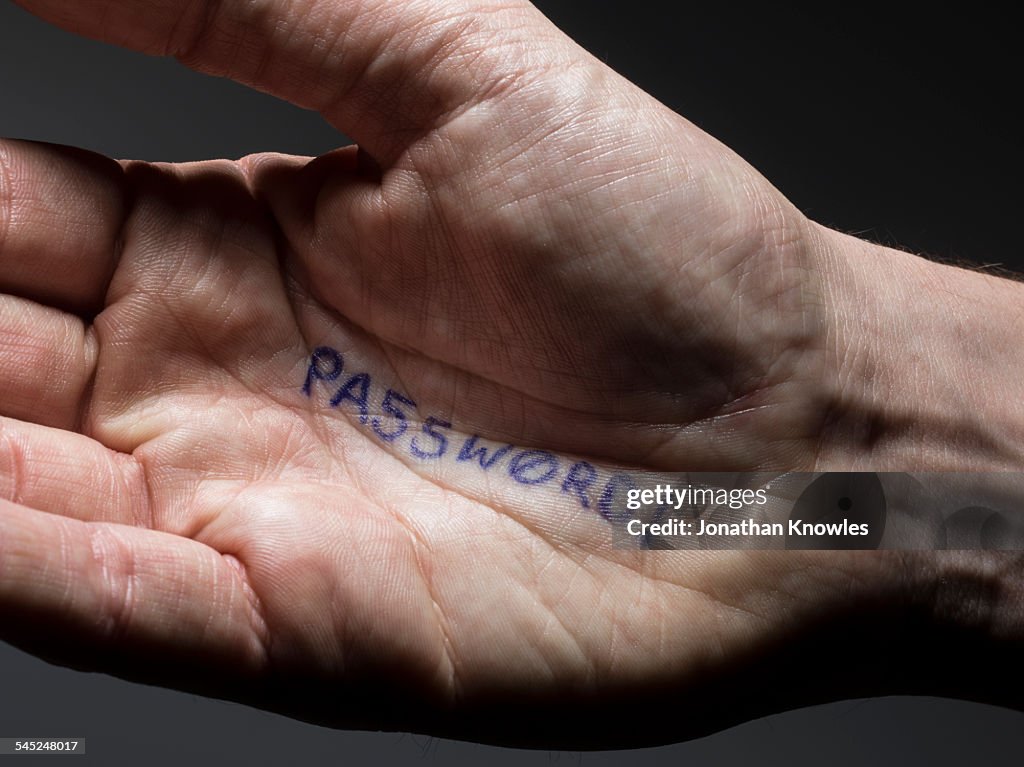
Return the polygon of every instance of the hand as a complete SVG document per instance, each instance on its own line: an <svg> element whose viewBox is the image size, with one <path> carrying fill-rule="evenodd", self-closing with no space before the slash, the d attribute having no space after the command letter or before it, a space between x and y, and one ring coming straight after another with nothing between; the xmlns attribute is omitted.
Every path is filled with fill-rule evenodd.
<svg viewBox="0 0 1024 767"><path fill-rule="evenodd" d="M118 163L64 149L5 142L0 150L2 407L0 589L1 636L65 662L232 697L337 725L408 728L479 738L599 743L674 738L702 729L752 712L727 698L765 656L781 661L856 617L872 628L907 604L926 575L883 556L669 555L614 551L599 505L611 466L695 470L929 467L926 435L865 443L860 425L873 416L888 435L871 370L897 371L880 349L889 325L876 287L880 254L811 224L738 157L592 60L525 4L306 3L152 2L23 3L64 26L234 77L320 111L360 144L315 160L271 156L179 167ZM852 690L848 668L839 687L826 674L752 706L769 707ZM907 281L937 282L938 268L887 255ZM618 709L632 702L621 729L596 733L587 713ZM674 726L637 733L625 724L654 715ZM856 329L846 314L869 305L874 322Z"/></svg>

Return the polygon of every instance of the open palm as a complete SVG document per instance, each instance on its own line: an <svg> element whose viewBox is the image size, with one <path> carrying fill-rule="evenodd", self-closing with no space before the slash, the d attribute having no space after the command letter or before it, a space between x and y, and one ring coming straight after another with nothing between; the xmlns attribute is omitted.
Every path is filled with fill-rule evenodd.
<svg viewBox="0 0 1024 767"><path fill-rule="evenodd" d="M735 155L586 56L525 3L56 2L22 4L66 26L239 79L317 109L360 143L312 161L275 155L181 166L117 163L73 150L11 142L0 145L0 368L3 391L0 462L0 605L4 637L59 660L250 701L326 722L509 738L511 726L481 713L531 701L537 738L546 738L543 705L611 701L655 687L673 691L723 673L819 609L807 595L857 587L874 596L886 562L833 557L823 572L815 560L751 555L661 556L614 550L601 499L616 466L671 470L813 468L821 414L813 405L829 329L812 256L813 227Z"/></svg>

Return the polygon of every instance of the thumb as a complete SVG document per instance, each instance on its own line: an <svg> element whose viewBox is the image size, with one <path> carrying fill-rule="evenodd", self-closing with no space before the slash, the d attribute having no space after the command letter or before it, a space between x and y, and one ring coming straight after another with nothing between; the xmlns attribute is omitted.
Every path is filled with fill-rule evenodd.
<svg viewBox="0 0 1024 767"><path fill-rule="evenodd" d="M418 138L439 127L467 109L495 97L527 69L545 71L578 57L581 51L525 0L140 0L14 0L30 12L73 32L151 54L173 56L198 71L231 78L317 112L386 165Z"/></svg>

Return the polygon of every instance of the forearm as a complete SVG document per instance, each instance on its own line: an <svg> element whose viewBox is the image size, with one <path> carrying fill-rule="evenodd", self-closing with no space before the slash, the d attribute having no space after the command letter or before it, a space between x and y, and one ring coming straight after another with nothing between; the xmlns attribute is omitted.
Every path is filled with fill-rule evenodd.
<svg viewBox="0 0 1024 767"><path fill-rule="evenodd" d="M1012 516L1015 494L1024 499L1024 364L1024 284L983 272L948 266L819 227L811 227L822 261L823 306L829 314L829 340L823 351L824 423L817 470L839 470L977 473L979 487L999 488L1003 510ZM892 628L877 627L870 632L880 641L877 658L889 658L883 673L864 675L881 681L886 692L952 695L1018 706L1022 704L1017 685L1011 681L1024 637L1024 585L1019 551L903 551L904 604L895 611ZM962 545L951 539L949 549Z"/></svg>
<svg viewBox="0 0 1024 767"><path fill-rule="evenodd" d="M826 401L819 469L914 471L1020 471L1024 466L1024 353L1018 339L1024 337L1024 284L989 274L951 267L815 226L828 293L823 302L830 314L830 339L825 348Z"/></svg>

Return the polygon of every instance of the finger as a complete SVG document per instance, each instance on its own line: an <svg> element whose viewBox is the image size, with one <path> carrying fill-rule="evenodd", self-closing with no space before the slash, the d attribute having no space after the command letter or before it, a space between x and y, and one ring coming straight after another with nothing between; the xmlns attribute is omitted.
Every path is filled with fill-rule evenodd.
<svg viewBox="0 0 1024 767"><path fill-rule="evenodd" d="M3 139L0 143L0 291L84 314L94 314L100 310L117 258L118 232L125 215L123 174L118 163L98 155L75 149Z"/></svg>
<svg viewBox="0 0 1024 767"><path fill-rule="evenodd" d="M240 568L229 558L202 544L165 533L117 525L84 522L49 514L0 500L0 638L66 662L93 666L121 660L127 664L159 660L161 666L214 670L222 677L231 671L254 671L264 664L263 629Z"/></svg>
<svg viewBox="0 0 1024 767"><path fill-rule="evenodd" d="M26 9L72 31L152 54L176 56L188 65L208 73L230 77L317 111L385 163L416 136L507 86L512 72L525 66L542 71L577 51L528 1L510 0L498 3L468 0L429 3L410 0L301 0L224 0L205 2L179 0L15 0Z"/></svg>
<svg viewBox="0 0 1024 767"><path fill-rule="evenodd" d="M151 526L152 518L143 469L136 459L129 455L115 452L89 437L74 433L0 417L0 500L24 505L50 513L93 522L110 522L147 527Z"/></svg>
<svg viewBox="0 0 1024 767"><path fill-rule="evenodd" d="M66 429L80 430L83 426L85 402L89 382L96 358L95 342L82 321L76 316L23 299L0 295L0 416Z"/></svg>

